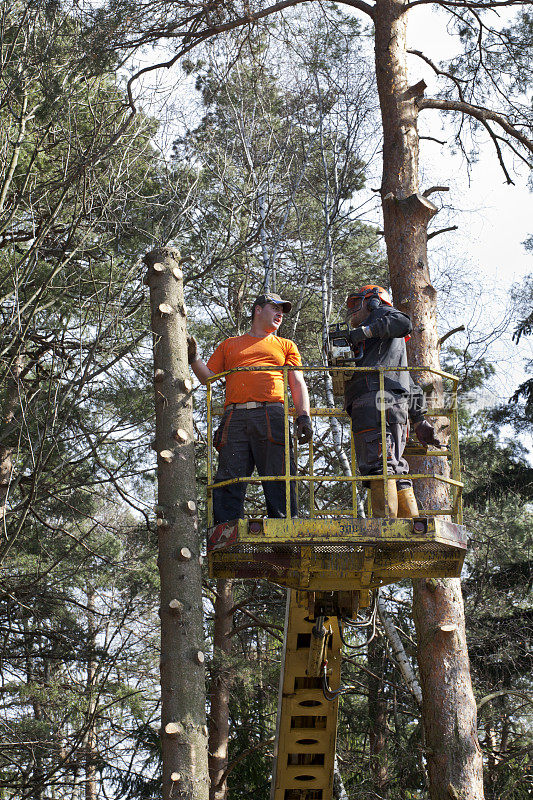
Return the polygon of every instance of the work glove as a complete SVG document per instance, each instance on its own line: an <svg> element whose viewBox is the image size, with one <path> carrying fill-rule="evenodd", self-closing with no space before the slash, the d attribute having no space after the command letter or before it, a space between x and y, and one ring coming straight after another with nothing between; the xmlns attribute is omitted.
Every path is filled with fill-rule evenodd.
<svg viewBox="0 0 533 800"><path fill-rule="evenodd" d="M194 336L187 336L187 347L188 363L191 364L198 359L198 345L196 340Z"/></svg>
<svg viewBox="0 0 533 800"><path fill-rule="evenodd" d="M349 335L350 341L353 345L357 344L364 341L368 338L364 333L363 328L365 326L359 326L350 331Z"/></svg>
<svg viewBox="0 0 533 800"><path fill-rule="evenodd" d="M298 443L301 444L307 443L311 441L313 435L311 418L307 414L303 414L296 418L296 432Z"/></svg>
<svg viewBox="0 0 533 800"><path fill-rule="evenodd" d="M417 437L421 444L427 447L430 445L440 448L445 446L435 435L435 430L432 424L424 419L415 424L414 428Z"/></svg>

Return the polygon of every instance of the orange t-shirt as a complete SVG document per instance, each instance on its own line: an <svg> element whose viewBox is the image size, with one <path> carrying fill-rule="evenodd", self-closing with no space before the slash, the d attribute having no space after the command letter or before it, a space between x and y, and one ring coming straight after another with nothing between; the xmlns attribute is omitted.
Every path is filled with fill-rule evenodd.
<svg viewBox="0 0 533 800"><path fill-rule="evenodd" d="M281 366L285 365L302 366L300 354L294 342L271 334L263 338L258 338L247 334L228 338L219 345L207 363L208 368L216 374L239 367L262 366ZM265 402L283 402L283 371L264 371L255 372L237 372L226 376L226 406L231 403L242 403L250 401Z"/></svg>

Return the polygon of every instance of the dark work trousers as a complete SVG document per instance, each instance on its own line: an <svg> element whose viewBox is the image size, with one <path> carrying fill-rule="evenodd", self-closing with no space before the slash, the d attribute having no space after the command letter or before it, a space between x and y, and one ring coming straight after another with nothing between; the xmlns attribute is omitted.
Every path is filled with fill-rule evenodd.
<svg viewBox="0 0 533 800"><path fill-rule="evenodd" d="M362 475L383 475L382 446L380 416L375 404L375 395L368 394L355 401L350 409L357 464ZM408 475L409 466L403 454L408 436L407 408L403 403L389 405L386 412L386 441L387 473L393 475ZM397 481L398 490L406 488L413 484L409 477Z"/></svg>
<svg viewBox="0 0 533 800"><path fill-rule="evenodd" d="M251 476L255 466L260 476L282 475L285 471L284 412L282 403L272 403L253 409L227 409L214 436L214 443L219 453L219 462L214 482L240 477ZM215 524L242 517L247 483L242 482L213 490L213 507ZM286 516L286 495L284 482L270 481L262 483L265 496L268 517L280 518ZM291 516L297 516L295 484L291 482L290 493ZM292 448L292 438L289 433L290 443L290 473L297 474Z"/></svg>

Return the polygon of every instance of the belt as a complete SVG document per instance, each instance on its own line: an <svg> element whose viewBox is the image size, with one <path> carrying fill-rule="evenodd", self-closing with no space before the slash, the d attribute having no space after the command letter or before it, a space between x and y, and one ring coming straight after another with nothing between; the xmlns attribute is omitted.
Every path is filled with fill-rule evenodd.
<svg viewBox="0 0 533 800"><path fill-rule="evenodd" d="M250 401L243 403L229 403L226 407L226 409L254 409L262 407L271 406L281 406L285 405L281 401L275 402L267 402Z"/></svg>

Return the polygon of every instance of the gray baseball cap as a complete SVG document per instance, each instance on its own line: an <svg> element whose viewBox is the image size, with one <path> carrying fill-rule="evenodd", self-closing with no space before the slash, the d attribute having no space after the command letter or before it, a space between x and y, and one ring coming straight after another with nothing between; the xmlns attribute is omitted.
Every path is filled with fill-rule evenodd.
<svg viewBox="0 0 533 800"><path fill-rule="evenodd" d="M256 306L263 306L268 303L270 303L283 306L283 312L286 313L290 312L292 305L290 301L282 299L280 295L275 293L270 293L266 294L262 294L257 297L252 306L252 317Z"/></svg>

